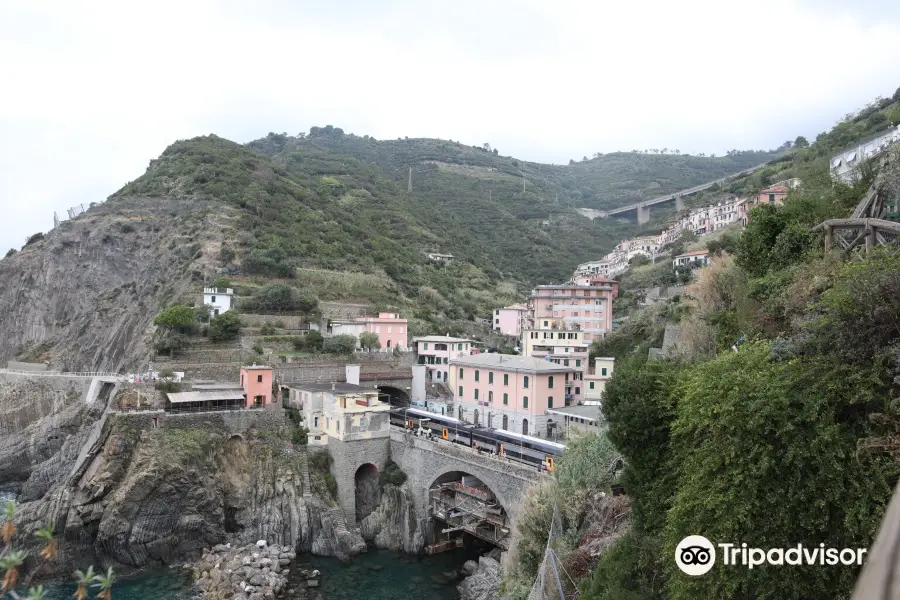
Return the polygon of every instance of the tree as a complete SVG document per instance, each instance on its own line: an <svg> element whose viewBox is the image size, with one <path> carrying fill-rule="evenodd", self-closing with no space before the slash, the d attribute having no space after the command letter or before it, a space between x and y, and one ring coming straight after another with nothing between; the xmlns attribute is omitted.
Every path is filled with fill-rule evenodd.
<svg viewBox="0 0 900 600"><path fill-rule="evenodd" d="M793 145L797 148L805 148L809 146L809 142L805 137L801 135L796 138Z"/></svg>
<svg viewBox="0 0 900 600"><path fill-rule="evenodd" d="M241 324L239 317L232 311L228 311L215 317L210 321L209 328L209 336L212 341L225 341L237 338L240 332Z"/></svg>
<svg viewBox="0 0 900 600"><path fill-rule="evenodd" d="M228 288L231 284L230 279L223 276L221 276L214 279L211 283L210 287L217 288Z"/></svg>
<svg viewBox="0 0 900 600"><path fill-rule="evenodd" d="M10 248L8 252L6 253L5 258L8 258L12 256L17 253L17 250L13 248Z"/></svg>
<svg viewBox="0 0 900 600"><path fill-rule="evenodd" d="M491 145L488 143L484 143L482 147L484 150L490 152L491 150Z"/></svg>
<svg viewBox="0 0 900 600"><path fill-rule="evenodd" d="M381 346L378 335L372 332L367 331L360 334L359 339L359 344L361 348L370 352L374 349L379 349Z"/></svg>
<svg viewBox="0 0 900 600"><path fill-rule="evenodd" d="M36 532L35 536L42 546L37 557L29 555L27 551L15 549L14 541L17 531L14 521L16 510L16 503L10 499L3 508L2 517L0 524L0 537L3 541L3 545L0 549L0 598L8 597L14 600L44 600L47 594L43 586L31 587L31 581L42 566L57 557L58 551L56 536L51 523ZM78 600L86 600L90 594L88 590L92 587L100 588L95 596L103 600L111 600L112 586L116 578L111 568L103 575L95 574L92 565L85 571L77 570L74 575L77 587L74 597ZM23 596L15 589L19 584L20 571L27 562L36 562L38 558L43 560L36 565L21 586L27 590L27 596Z"/></svg>
<svg viewBox="0 0 900 600"><path fill-rule="evenodd" d="M41 232L29 236L26 240L25 246L28 246L41 240L44 239L44 234Z"/></svg>
<svg viewBox="0 0 900 600"><path fill-rule="evenodd" d="M322 350L324 343L324 338L320 331L312 330L308 332L305 338L305 347L311 350L315 351Z"/></svg>
<svg viewBox="0 0 900 600"><path fill-rule="evenodd" d="M158 313L154 319L153 323L159 327L163 327L182 334L189 334L193 333L196 327L197 316L195 310L191 307L184 305L175 305Z"/></svg>
<svg viewBox="0 0 900 600"><path fill-rule="evenodd" d="M213 309L211 305L204 305L206 304L195 307L194 311L196 320L200 321L201 323L208 322L212 313Z"/></svg>
<svg viewBox="0 0 900 600"><path fill-rule="evenodd" d="M892 97L893 102L900 102L900 87L898 87L896 91L894 93Z"/></svg>
<svg viewBox="0 0 900 600"><path fill-rule="evenodd" d="M342 334L325 339L323 346L323 350L327 353L334 354L352 354L357 347L357 337L351 334Z"/></svg>

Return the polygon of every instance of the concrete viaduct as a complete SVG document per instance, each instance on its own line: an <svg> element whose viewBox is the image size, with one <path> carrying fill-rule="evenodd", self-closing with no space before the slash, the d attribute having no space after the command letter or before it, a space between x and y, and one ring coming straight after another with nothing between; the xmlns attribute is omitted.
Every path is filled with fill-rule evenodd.
<svg viewBox="0 0 900 600"><path fill-rule="evenodd" d="M650 222L650 207L675 200L677 212L685 209L683 198L705 190L715 185L723 183L730 179L749 174L769 164L767 162L719 179L642 202L608 210L602 210L583 208L578 208L579 212L590 219L607 217L636 211L638 225Z"/></svg>

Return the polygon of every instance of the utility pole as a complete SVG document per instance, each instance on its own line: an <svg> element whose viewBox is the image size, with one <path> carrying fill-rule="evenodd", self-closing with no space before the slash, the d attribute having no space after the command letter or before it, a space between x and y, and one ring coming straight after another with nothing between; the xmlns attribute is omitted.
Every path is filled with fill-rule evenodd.
<svg viewBox="0 0 900 600"><path fill-rule="evenodd" d="M412 168L410 165L409 170L408 189L408 193L412 193Z"/></svg>

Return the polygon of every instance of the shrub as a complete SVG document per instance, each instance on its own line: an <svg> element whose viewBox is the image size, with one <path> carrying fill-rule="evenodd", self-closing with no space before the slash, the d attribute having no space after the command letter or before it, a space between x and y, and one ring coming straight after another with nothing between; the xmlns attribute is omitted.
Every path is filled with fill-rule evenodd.
<svg viewBox="0 0 900 600"><path fill-rule="evenodd" d="M5 258L8 258L12 256L17 253L17 250L13 248L10 248L7 253L6 252Z"/></svg>
<svg viewBox="0 0 900 600"><path fill-rule="evenodd" d="M400 469L398 465L392 461L388 461L384 468L379 475L379 481L382 486L389 485L393 485L398 487L404 484L407 479L406 473Z"/></svg>
<svg viewBox="0 0 900 600"><path fill-rule="evenodd" d="M184 305L175 305L164 310L157 314L153 321L154 325L167 328L182 334L190 334L195 333L197 317L195 310L191 307Z"/></svg>
<svg viewBox="0 0 900 600"><path fill-rule="evenodd" d="M357 337L350 334L344 334L335 336L326 339L323 346L323 350L328 353L335 354L352 354L357 346Z"/></svg>
<svg viewBox="0 0 900 600"><path fill-rule="evenodd" d="M170 381L157 381L155 385L155 389L165 393L173 393L181 391L181 384L176 382Z"/></svg>
<svg viewBox="0 0 900 600"><path fill-rule="evenodd" d="M324 336L318 331L312 330L309 331L304 340L304 344L306 348L316 351L322 349L324 344Z"/></svg>
<svg viewBox="0 0 900 600"><path fill-rule="evenodd" d="M256 354L261 355L264 353L264 347L258 342L253 345L252 349Z"/></svg>
<svg viewBox="0 0 900 600"><path fill-rule="evenodd" d="M296 445L307 445L308 441L308 429L302 426L294 428L292 435L292 443Z"/></svg>
<svg viewBox="0 0 900 600"><path fill-rule="evenodd" d="M301 336L293 336L292 341L293 346L296 351L302 351L306 346L306 340Z"/></svg>
<svg viewBox="0 0 900 600"><path fill-rule="evenodd" d="M271 323L265 322L259 331L263 335L272 335L276 333L276 329Z"/></svg>
<svg viewBox="0 0 900 600"><path fill-rule="evenodd" d="M28 237L25 243L26 247L32 244L44 239L44 233L39 232Z"/></svg>
<svg viewBox="0 0 900 600"><path fill-rule="evenodd" d="M210 320L208 332L211 341L225 341L237 338L240 332L241 323L239 317L232 311L228 311L217 316Z"/></svg>

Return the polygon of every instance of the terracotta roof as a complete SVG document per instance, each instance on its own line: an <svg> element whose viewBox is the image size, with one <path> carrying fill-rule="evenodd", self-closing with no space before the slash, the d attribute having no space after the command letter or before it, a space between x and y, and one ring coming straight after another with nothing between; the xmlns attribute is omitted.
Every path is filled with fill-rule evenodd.
<svg viewBox="0 0 900 600"><path fill-rule="evenodd" d="M761 191L760 193L788 193L788 188L784 186L772 186Z"/></svg>
<svg viewBox="0 0 900 600"><path fill-rule="evenodd" d="M678 258L694 256L700 256L709 254L709 250L696 250L678 255L674 258Z"/></svg>

